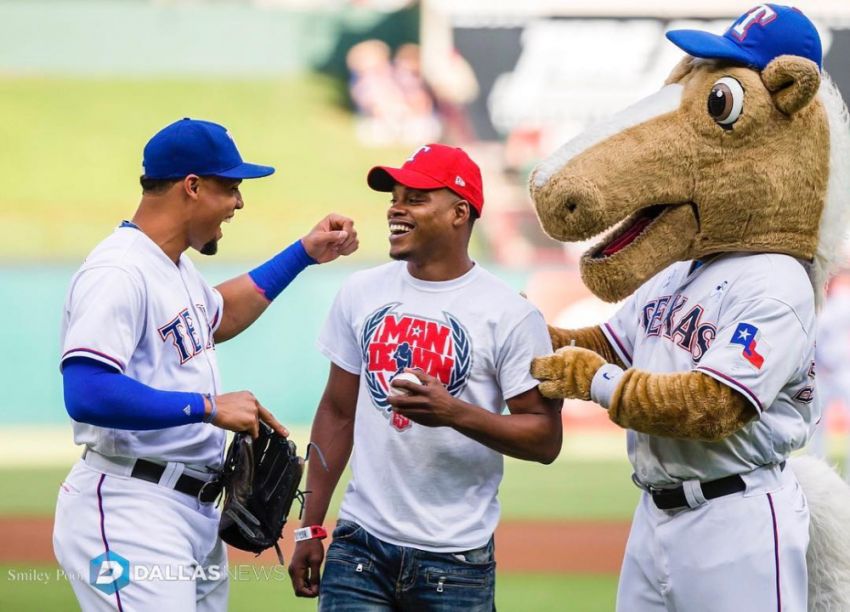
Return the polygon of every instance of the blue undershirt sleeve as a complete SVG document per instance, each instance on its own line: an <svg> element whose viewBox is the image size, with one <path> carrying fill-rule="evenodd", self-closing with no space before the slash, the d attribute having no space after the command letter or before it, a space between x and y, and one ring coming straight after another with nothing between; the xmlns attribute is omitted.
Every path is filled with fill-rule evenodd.
<svg viewBox="0 0 850 612"><path fill-rule="evenodd" d="M273 301L295 278L303 270L309 265L317 263L306 251L300 239L296 240L293 244L263 264L252 270L248 273L254 283L269 301Z"/></svg>
<svg viewBox="0 0 850 612"><path fill-rule="evenodd" d="M63 375L64 397L67 412L73 420L97 426L131 430L153 430L201 422L205 414L204 397L201 393L178 392L157 390L127 376L102 362L84 358L70 358L63 362Z"/></svg>

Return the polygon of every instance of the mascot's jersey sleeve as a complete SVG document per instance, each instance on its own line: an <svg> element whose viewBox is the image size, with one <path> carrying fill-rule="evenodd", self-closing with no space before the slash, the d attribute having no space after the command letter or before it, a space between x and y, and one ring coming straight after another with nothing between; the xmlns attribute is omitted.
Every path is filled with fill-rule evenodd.
<svg viewBox="0 0 850 612"><path fill-rule="evenodd" d="M760 412L768 409L774 402L782 389L791 381L806 379L812 359L814 320L803 321L798 313L788 304L772 298L760 298L741 303L722 318L715 340L695 369L702 372L739 391Z"/></svg>

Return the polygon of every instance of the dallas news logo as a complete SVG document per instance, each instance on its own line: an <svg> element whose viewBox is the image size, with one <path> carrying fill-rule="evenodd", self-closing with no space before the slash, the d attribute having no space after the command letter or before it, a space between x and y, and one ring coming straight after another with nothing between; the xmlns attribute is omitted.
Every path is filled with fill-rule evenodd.
<svg viewBox="0 0 850 612"><path fill-rule="evenodd" d="M106 594L112 595L132 582L157 581L218 581L229 575L227 566L211 565L206 567L198 566L168 565L145 565L135 564L131 566L130 562L122 556L111 550L94 558L90 562L89 583ZM236 566L237 572L233 579L241 580L250 579L241 566ZM254 572L254 578L278 579L277 575L271 578L266 572Z"/></svg>
<svg viewBox="0 0 850 612"><path fill-rule="evenodd" d="M108 551L90 560L90 583L96 588L109 595L113 594L129 584L130 580L130 565L128 561L120 555L112 551Z"/></svg>

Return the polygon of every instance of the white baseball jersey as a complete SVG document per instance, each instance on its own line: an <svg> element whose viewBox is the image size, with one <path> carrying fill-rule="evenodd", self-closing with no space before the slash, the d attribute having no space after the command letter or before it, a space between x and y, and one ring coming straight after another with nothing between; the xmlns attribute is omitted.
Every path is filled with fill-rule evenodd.
<svg viewBox="0 0 850 612"><path fill-rule="evenodd" d="M619 356L628 366L655 373L699 371L740 392L757 410L759 417L725 440L713 443L667 438L628 431L629 455L638 479L646 485L667 486L692 479L706 481L780 462L805 444L818 409L814 397L815 306L812 285L802 264L789 256L774 254L726 254L713 258L691 272L692 262L676 262L643 285L602 329Z"/></svg>
<svg viewBox="0 0 850 612"><path fill-rule="evenodd" d="M494 531L500 514L496 493L503 474L503 455L447 427L432 428L419 425L393 413L387 401L389 380L406 367L419 368L441 380L452 395L497 414L503 412L505 401L537 386L538 382L530 376L531 358L551 353L551 342L541 313L507 285L477 265L460 278L444 282L426 282L410 276L405 262L393 262L352 275L340 290L318 340L318 349L341 368L360 377L354 432L354 449L351 462L352 474L339 515L360 525L373 535L389 543L439 552L469 550L485 545Z"/></svg>
<svg viewBox="0 0 850 612"><path fill-rule="evenodd" d="M187 256L182 254L177 265L143 232L128 224L123 224L93 250L72 280L65 304L61 336L62 358L83 357L103 362L142 383L161 390L218 394L220 385L213 335L221 319L223 302L220 294L206 283ZM74 440L108 456L138 457L218 468L222 462L226 433L221 429L205 422L157 430L139 431L105 428L74 421Z"/></svg>

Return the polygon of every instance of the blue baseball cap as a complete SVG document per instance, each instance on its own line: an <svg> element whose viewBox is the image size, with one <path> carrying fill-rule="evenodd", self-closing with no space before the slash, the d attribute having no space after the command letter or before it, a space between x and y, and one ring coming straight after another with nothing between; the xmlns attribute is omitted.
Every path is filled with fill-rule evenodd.
<svg viewBox="0 0 850 612"><path fill-rule="evenodd" d="M276 170L272 167L248 163L243 161L230 134L223 126L207 121L184 118L167 126L154 135L145 146L143 156L143 172L146 177L154 179L179 179L191 174L237 179L259 178L270 175Z"/></svg>
<svg viewBox="0 0 850 612"><path fill-rule="evenodd" d="M674 30L665 34L670 41L694 57L728 60L762 70L775 58L782 55L793 55L809 59L822 68L822 49L820 37L812 22L797 8L773 4L762 4L741 15L722 36L698 30Z"/></svg>

